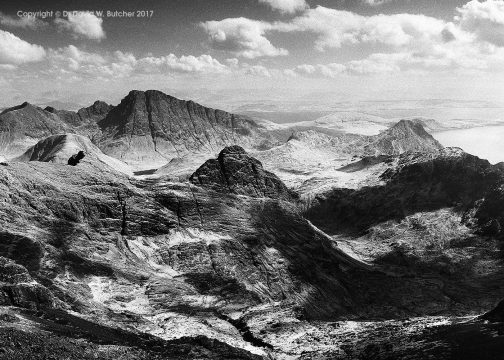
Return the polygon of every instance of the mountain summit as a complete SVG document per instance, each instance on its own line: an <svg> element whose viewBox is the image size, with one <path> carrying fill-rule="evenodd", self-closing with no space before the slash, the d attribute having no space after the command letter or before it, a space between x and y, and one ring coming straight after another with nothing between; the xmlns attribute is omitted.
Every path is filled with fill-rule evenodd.
<svg viewBox="0 0 504 360"><path fill-rule="evenodd" d="M265 197L289 200L293 200L293 195L276 175L263 169L261 162L254 158L250 157L242 147L234 145L226 148L221 151L217 159L212 159L208 160L190 177L190 181L197 185L201 185L213 188L219 191L227 192L255 197Z"/></svg>
<svg viewBox="0 0 504 360"><path fill-rule="evenodd" d="M400 120L400 121L388 129L373 137L373 143L366 147L366 151L373 153L372 155L387 154L398 154L409 151L429 152L439 150L444 147L425 130L421 120Z"/></svg>
<svg viewBox="0 0 504 360"><path fill-rule="evenodd" d="M253 147L261 144L267 139L260 126L248 118L219 110L211 109L190 101L181 100L158 91L153 90L143 91L133 90L125 97L118 106L111 110L105 118L98 123L102 133L97 142L98 146L107 154L142 167L148 166L161 165L176 157L180 157L188 153L196 153L203 152L212 154L225 146L239 143L247 147Z"/></svg>

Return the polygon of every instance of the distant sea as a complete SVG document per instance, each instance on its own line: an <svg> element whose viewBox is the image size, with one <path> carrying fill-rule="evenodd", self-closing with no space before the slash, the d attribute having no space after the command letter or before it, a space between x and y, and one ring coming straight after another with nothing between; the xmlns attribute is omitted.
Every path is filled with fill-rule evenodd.
<svg viewBox="0 0 504 360"><path fill-rule="evenodd" d="M443 146L447 147L452 146L461 148L466 152L488 160L493 164L504 161L504 126L487 126L483 127L478 127L467 129L450 130L446 131L438 132L432 134Z"/></svg>

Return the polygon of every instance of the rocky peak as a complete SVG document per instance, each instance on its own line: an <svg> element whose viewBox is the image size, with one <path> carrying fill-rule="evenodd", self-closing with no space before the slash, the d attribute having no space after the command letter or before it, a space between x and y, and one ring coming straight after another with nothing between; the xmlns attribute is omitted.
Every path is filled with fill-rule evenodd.
<svg viewBox="0 0 504 360"><path fill-rule="evenodd" d="M238 143L248 146L258 146L271 137L260 131L258 124L247 118L220 110L208 108L190 101L181 100L158 91L154 90L143 91L133 90L98 123L102 133L96 142L105 153L121 159L140 168L146 167L150 169L164 165L175 157L179 157L189 154L193 155L197 153L214 154L217 150L231 144Z"/></svg>
<svg viewBox="0 0 504 360"><path fill-rule="evenodd" d="M111 110L114 107L102 101L97 100L90 106L85 108L81 108L77 113L82 119L91 119L95 121L98 121L104 118Z"/></svg>
<svg viewBox="0 0 504 360"><path fill-rule="evenodd" d="M261 162L254 158L249 156L245 150L239 146L235 145L224 148L219 154L217 158L208 160L190 177L190 181L195 184L212 188L218 191L224 191L254 197L266 197L287 200L293 200L295 196L276 175L263 169Z"/></svg>
<svg viewBox="0 0 504 360"><path fill-rule="evenodd" d="M390 128L373 137L372 142L366 148L367 153L372 155L385 154L392 155L399 154L410 151L417 152L434 152L444 147L426 131L419 120L401 120Z"/></svg>
<svg viewBox="0 0 504 360"><path fill-rule="evenodd" d="M32 107L35 108L34 106L27 102L23 102L22 104L11 107L4 110L0 113L0 114L4 114L9 112L21 109L28 107Z"/></svg>

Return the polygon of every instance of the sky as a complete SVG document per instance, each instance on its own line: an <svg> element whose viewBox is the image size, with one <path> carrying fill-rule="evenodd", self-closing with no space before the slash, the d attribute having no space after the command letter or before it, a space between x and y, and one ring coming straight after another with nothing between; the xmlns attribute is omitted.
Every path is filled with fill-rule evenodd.
<svg viewBox="0 0 504 360"><path fill-rule="evenodd" d="M65 1L19 1L0 4L0 106L14 105L26 100L34 103L52 100L70 101L85 104L95 98L115 103L133 89L157 89L187 98L204 99L207 103L225 108L242 103L280 99L287 104L319 96L336 101L351 101L431 99L481 100L498 101L504 98L504 0L469 1L443 0L178 0L156 1L134 0L112 1Z"/></svg>

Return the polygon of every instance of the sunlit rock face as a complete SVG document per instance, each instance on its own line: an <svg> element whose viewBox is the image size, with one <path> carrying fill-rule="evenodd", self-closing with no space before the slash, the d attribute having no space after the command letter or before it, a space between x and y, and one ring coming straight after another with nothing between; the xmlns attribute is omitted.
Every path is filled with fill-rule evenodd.
<svg viewBox="0 0 504 360"><path fill-rule="evenodd" d="M191 183L215 189L221 191L255 197L267 197L276 199L293 200L295 196L293 192L289 191L280 179L274 174L264 170L262 164L257 160L249 156L241 146L231 146L223 149L219 154L218 158L206 161L190 178Z"/></svg>
<svg viewBox="0 0 504 360"><path fill-rule="evenodd" d="M25 355L34 349L47 354L53 346L60 357L81 358L107 353L108 358L199 358L222 359L402 358L413 352L439 358L462 350L464 333L485 336L499 330L477 319L468 325L457 316L474 316L490 310L504 297L501 245L503 169L455 148L443 149L416 121L403 121L374 136L322 133L312 129L290 134L281 145L270 148L272 138L250 120L151 91L133 91L115 108L100 102L76 113L45 109L45 116L57 116L65 125L94 131L91 138L71 133L50 135L41 139L16 159L0 162L0 340L6 339L6 351ZM166 162L164 149L178 155L169 160L160 177L133 176L126 162L148 163L153 155ZM310 189L301 197L271 169L272 163L283 172L302 179L300 189ZM82 151L86 156L73 166L68 165L68 158ZM184 181L170 175L182 168L189 174ZM487 318L501 322L500 306ZM443 335L445 330L455 334L450 339Z"/></svg>
<svg viewBox="0 0 504 360"><path fill-rule="evenodd" d="M143 167L147 161L152 167L164 165L174 158L179 158L189 154L204 153L208 156L217 152L224 146L238 144L251 148L269 146L275 140L253 121L245 117L218 110L207 108L191 101L184 101L154 90L147 91L132 91L123 99L119 105L109 112L105 118L98 123L102 133L96 140L97 145L107 154L121 159L138 167Z"/></svg>

